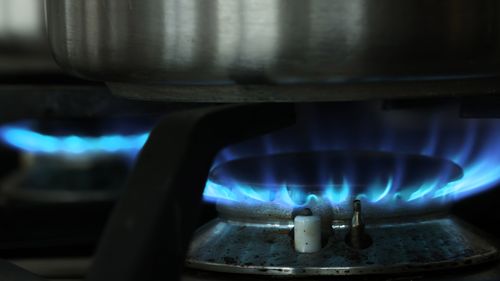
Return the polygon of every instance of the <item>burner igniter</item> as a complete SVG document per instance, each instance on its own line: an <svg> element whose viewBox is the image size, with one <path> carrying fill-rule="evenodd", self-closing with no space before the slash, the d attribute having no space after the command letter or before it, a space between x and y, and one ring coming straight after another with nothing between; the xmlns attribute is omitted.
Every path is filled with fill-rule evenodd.
<svg viewBox="0 0 500 281"><path fill-rule="evenodd" d="M305 212L302 212L294 217L294 247L297 252L302 253L311 253L318 252L321 248L321 220L319 216L313 215L309 209L305 209Z"/></svg>

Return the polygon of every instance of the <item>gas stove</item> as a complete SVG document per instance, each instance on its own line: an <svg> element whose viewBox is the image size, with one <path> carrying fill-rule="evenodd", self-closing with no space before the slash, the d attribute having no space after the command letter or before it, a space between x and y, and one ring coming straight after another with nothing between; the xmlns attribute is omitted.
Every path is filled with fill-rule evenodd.
<svg viewBox="0 0 500 281"><path fill-rule="evenodd" d="M207 1L185 0L45 0L5 0L0 10L0 68L0 248L0 279L21 281L50 280L130 281L145 280L266 280L270 278L316 280L500 280L498 199L500 195L500 90L498 45L499 7L495 0L394 1L342 0L234 0Z"/></svg>

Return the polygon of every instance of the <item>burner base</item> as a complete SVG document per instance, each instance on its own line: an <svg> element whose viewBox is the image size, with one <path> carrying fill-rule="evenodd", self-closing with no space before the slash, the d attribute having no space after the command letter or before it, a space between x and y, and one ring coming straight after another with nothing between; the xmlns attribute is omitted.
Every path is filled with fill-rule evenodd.
<svg viewBox="0 0 500 281"><path fill-rule="evenodd" d="M369 224L366 229L374 241L368 249L358 250L350 248L343 240L349 229L346 225L334 225L332 235L318 253L302 254L294 251L292 238L289 234L293 227L292 223L286 224L253 224L216 219L200 229L192 243L186 262L187 266L193 268L221 272L266 275L292 275L297 276L336 275L390 274L428 271L453 268L482 263L495 259L498 255L498 250L482 233L455 217L443 217L409 222Z"/></svg>

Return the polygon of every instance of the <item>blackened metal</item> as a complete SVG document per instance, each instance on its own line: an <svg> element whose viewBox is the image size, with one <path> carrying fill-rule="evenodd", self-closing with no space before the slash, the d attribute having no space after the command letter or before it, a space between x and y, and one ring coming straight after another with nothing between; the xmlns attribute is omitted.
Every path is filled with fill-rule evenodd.
<svg viewBox="0 0 500 281"><path fill-rule="evenodd" d="M136 167L132 172L125 192L117 204L102 239L87 280L96 281L120 280L124 281L177 280L179 276L191 235L195 228L203 190L213 158L218 151L226 145L289 125L294 122L293 105L273 105L260 104L256 105L215 107L177 113L169 116L159 123L152 132L138 159Z"/></svg>
<svg viewBox="0 0 500 281"><path fill-rule="evenodd" d="M356 199L353 203L353 214L349 228L349 231L346 236L345 240L348 245L356 249L364 249L369 247L373 242L371 238L365 231L365 223L363 217L361 213L361 201Z"/></svg>
<svg viewBox="0 0 500 281"><path fill-rule="evenodd" d="M349 230L348 224L333 224L334 234L320 252L304 255L296 253L290 245L289 231L293 226L292 222L279 224L273 223L250 223L217 219L199 229L192 243L187 259L187 265L192 268L219 272L264 275L306 276L353 275L407 274L458 268L489 262L498 258L498 250L494 245L491 238L482 232L454 217L445 216L423 219L410 219L393 223L371 222L366 227L374 242L370 247L361 250L350 247L343 241Z"/></svg>
<svg viewBox="0 0 500 281"><path fill-rule="evenodd" d="M17 266L5 261L0 261L0 279L3 281L41 281L45 280Z"/></svg>
<svg viewBox="0 0 500 281"><path fill-rule="evenodd" d="M38 257L42 258L61 257L92 256L108 215L112 208L112 204L108 202L77 204L6 204L2 203L0 210L0 220L2 224L2 230L0 234L0 250L4 259L20 259L28 257Z"/></svg>
<svg viewBox="0 0 500 281"><path fill-rule="evenodd" d="M495 188L491 188L473 196L467 197L453 204L451 211L452 213L482 229L486 230L495 237L500 237L500 216L495 214L500 214L500 204L498 204L500 196L500 186L496 186Z"/></svg>
<svg viewBox="0 0 500 281"><path fill-rule="evenodd" d="M24 155L24 166L0 183L2 199L10 203L46 203L50 204L59 203L113 202L119 195L122 190L130 168L129 159L121 155L82 155L78 158L55 154L53 155Z"/></svg>
<svg viewBox="0 0 500 281"><path fill-rule="evenodd" d="M0 157L3 161L0 161L0 179L2 179L6 176L9 175L19 168L21 162L20 159L20 153L17 151L0 143Z"/></svg>
<svg viewBox="0 0 500 281"><path fill-rule="evenodd" d="M68 280L69 276L74 281L83 279L91 263L91 257L84 257L37 257L13 259L9 260L14 264L32 272L37 275L54 280Z"/></svg>
<svg viewBox="0 0 500 281"><path fill-rule="evenodd" d="M285 183L291 189L297 188L308 191L321 191L328 182L333 180L332 184L342 184L343 178L352 173L356 174L355 182L349 182L349 186L355 189L353 193L364 193L369 185L382 179L387 180L398 174L398 169L404 168L412 173L406 173L402 176L400 186L418 186L431 182L440 182L447 183L462 177L462 169L457 165L449 160L418 155L392 153L369 151L348 151L320 151L277 154L237 159L222 164L213 169L210 174L210 180L217 184L230 187L235 184L265 189L278 189ZM273 174L273 180L269 181L267 176L270 170Z"/></svg>

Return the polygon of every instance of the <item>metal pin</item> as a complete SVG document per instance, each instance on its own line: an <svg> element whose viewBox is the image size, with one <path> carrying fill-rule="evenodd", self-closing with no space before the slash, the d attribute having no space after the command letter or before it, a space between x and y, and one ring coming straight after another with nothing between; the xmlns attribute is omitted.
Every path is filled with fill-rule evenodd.
<svg viewBox="0 0 500 281"><path fill-rule="evenodd" d="M365 225L362 214L361 209L361 201L356 199L353 203L353 215L351 221L350 229L347 235L346 234L345 242L350 246L357 249L363 249L367 248L372 245L372 240L370 236L365 232Z"/></svg>

